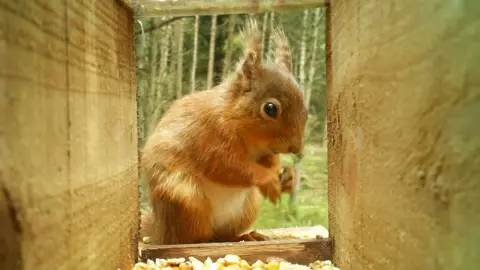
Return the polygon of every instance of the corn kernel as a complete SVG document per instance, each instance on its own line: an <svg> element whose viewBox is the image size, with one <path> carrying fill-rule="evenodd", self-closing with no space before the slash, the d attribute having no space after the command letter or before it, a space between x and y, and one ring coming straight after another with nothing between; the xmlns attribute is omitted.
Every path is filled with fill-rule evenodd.
<svg viewBox="0 0 480 270"><path fill-rule="evenodd" d="M224 258L226 262L227 265L236 264L240 264L240 260L241 260L239 256L235 255L233 255L229 254L224 257Z"/></svg>
<svg viewBox="0 0 480 270"><path fill-rule="evenodd" d="M149 259L145 262L140 261L136 263L132 270L340 270L339 268L335 267L331 261L329 260L322 261L318 260L312 263L307 266L298 264L291 263L284 259L279 257L268 257L265 264L262 260L257 260L251 266L248 262L237 255L227 254L222 258L218 258L215 262L208 256L203 262L192 256L188 257L188 261L184 258L172 258L166 259L158 258L154 260Z"/></svg>

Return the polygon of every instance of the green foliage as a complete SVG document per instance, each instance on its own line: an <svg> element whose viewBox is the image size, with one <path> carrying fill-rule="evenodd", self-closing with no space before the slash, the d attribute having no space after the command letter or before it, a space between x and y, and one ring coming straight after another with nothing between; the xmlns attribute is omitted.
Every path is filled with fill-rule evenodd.
<svg viewBox="0 0 480 270"><path fill-rule="evenodd" d="M310 114L308 119L307 121L305 133L305 141L310 142L319 142L321 141L323 137L323 133L325 132L323 123L325 119L324 115L318 116L319 115Z"/></svg>

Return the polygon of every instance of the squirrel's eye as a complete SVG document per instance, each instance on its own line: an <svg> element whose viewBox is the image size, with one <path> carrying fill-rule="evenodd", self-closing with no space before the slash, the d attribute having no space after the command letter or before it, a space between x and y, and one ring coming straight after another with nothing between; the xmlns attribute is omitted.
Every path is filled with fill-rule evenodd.
<svg viewBox="0 0 480 270"><path fill-rule="evenodd" d="M270 102L266 102L268 103L265 103L263 109L265 113L269 116L273 118L276 118L277 116L277 109L276 105Z"/></svg>

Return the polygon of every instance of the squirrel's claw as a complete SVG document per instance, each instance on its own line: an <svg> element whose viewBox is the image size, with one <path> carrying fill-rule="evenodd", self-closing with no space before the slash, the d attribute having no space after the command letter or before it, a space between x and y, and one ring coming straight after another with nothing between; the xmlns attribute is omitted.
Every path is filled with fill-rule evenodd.
<svg viewBox="0 0 480 270"><path fill-rule="evenodd" d="M264 186L260 187L260 190L263 196L268 199L269 199L275 206L280 199L281 193L281 188L279 183L277 182L270 182L270 183Z"/></svg>

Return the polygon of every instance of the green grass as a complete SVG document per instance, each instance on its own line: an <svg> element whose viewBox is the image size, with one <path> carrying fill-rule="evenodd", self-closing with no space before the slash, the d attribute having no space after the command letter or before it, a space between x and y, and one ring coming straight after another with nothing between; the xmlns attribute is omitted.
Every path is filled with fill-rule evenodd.
<svg viewBox="0 0 480 270"><path fill-rule="evenodd" d="M321 148L319 143L307 143L305 146L305 155L302 162L302 184L297 196L297 202L292 208L289 203L289 194L283 194L280 204L276 206L265 200L262 203L260 215L253 227L257 229L278 228L282 228L298 226L306 226L321 225L327 228L328 222L327 185L327 154L326 149ZM282 157L282 162L286 165L292 165L292 160L288 157ZM296 215L293 214L296 209Z"/></svg>

